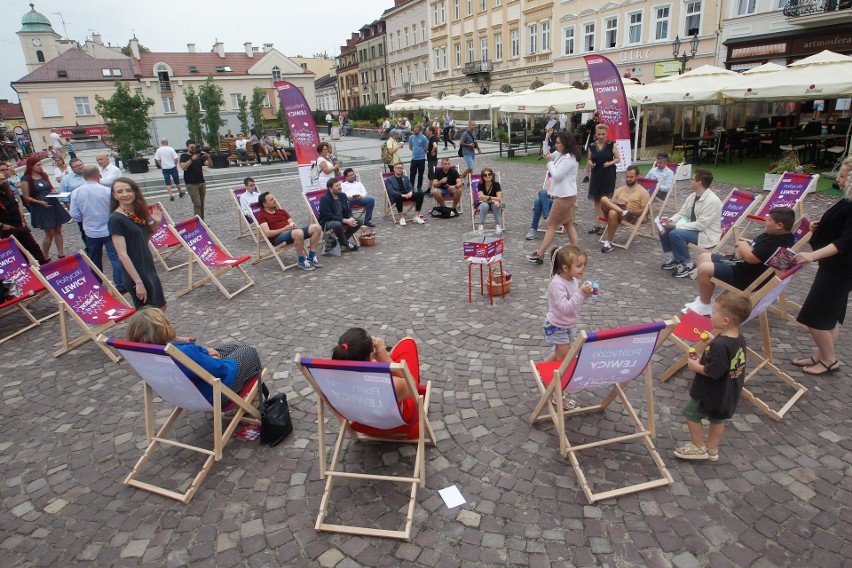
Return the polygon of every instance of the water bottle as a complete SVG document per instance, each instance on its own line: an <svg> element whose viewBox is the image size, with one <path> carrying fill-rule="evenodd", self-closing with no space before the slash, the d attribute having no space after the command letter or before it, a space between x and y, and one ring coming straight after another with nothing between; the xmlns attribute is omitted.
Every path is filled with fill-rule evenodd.
<svg viewBox="0 0 852 568"><path fill-rule="evenodd" d="M594 280L592 284L593 291L592 296L593 300L597 299L599 294L599 290L600 286L598 280Z"/></svg>
<svg viewBox="0 0 852 568"><path fill-rule="evenodd" d="M698 360L698 357L697 352L695 348L690 348L688 349L689 359L692 360Z"/></svg>
<svg viewBox="0 0 852 568"><path fill-rule="evenodd" d="M820 135L823 136L827 136L828 134L828 129L825 125L821 127L821 131Z"/></svg>

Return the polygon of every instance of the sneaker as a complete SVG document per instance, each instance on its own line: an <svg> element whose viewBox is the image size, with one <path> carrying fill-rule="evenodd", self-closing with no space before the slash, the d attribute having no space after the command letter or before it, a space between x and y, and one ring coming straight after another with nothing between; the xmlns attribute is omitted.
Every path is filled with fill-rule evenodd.
<svg viewBox="0 0 852 568"><path fill-rule="evenodd" d="M674 272L673 275L676 278L684 278L688 277L696 271L697 267L694 262L688 260L687 262L680 264Z"/></svg>
<svg viewBox="0 0 852 568"><path fill-rule="evenodd" d="M322 264L319 259L315 256L314 258L308 260L314 268L318 268L322 267Z"/></svg>
<svg viewBox="0 0 852 568"><path fill-rule="evenodd" d="M714 450L712 450L708 448L707 450L708 456L708 460L713 462L718 461L719 457L719 453L718 449Z"/></svg>
<svg viewBox="0 0 852 568"><path fill-rule="evenodd" d="M169 197L170 201L175 201L175 197L172 195Z"/></svg>
<svg viewBox="0 0 852 568"><path fill-rule="evenodd" d="M607 253L611 252L614 248L612 244L606 241L605 241L602 246L601 251L603 253Z"/></svg>
<svg viewBox="0 0 852 568"><path fill-rule="evenodd" d="M299 267L306 271L313 271L314 267L311 262L306 259L302 262L298 263Z"/></svg>
<svg viewBox="0 0 852 568"><path fill-rule="evenodd" d="M525 239L528 240L532 240L536 239L538 235L538 231L535 229L530 229L530 231L526 234Z"/></svg>
<svg viewBox="0 0 852 568"><path fill-rule="evenodd" d="M404 217L400 217L399 224L401 226L406 226L407 224L407 223Z"/></svg>
<svg viewBox="0 0 852 568"><path fill-rule="evenodd" d="M495 228L495 235L501 235L503 232L503 230L501 226L500 225L496 225Z"/></svg>
<svg viewBox="0 0 852 568"><path fill-rule="evenodd" d="M701 302L700 298L696 298L696 300L685 305L684 309L682 311L683 314L686 314L690 310L700 315L705 316L709 316L712 311L712 303L705 304Z"/></svg>
<svg viewBox="0 0 852 568"><path fill-rule="evenodd" d="M377 226L371 221L367 221L363 224L366 226L371 228Z"/></svg>
<svg viewBox="0 0 852 568"><path fill-rule="evenodd" d="M179 194L179 198L183 198L185 194L185 192L184 191L180 191Z"/></svg>
<svg viewBox="0 0 852 568"><path fill-rule="evenodd" d="M415 215L414 219L413 217L413 222L416 224L421 224L421 225L426 223L422 216L420 215Z"/></svg>
<svg viewBox="0 0 852 568"><path fill-rule="evenodd" d="M666 270L673 270L680 266L681 263L673 258L668 261L660 266L661 269Z"/></svg>
<svg viewBox="0 0 852 568"><path fill-rule="evenodd" d="M533 252L533 253L528 254L524 257L530 262L536 264L543 264L543 259L541 255L537 252Z"/></svg>
<svg viewBox="0 0 852 568"><path fill-rule="evenodd" d="M674 450L674 454L677 458L685 460L709 460L710 458L709 454L706 448L702 447L698 447L691 443L686 443L688 444ZM718 450L715 452L717 461L718 458Z"/></svg>
<svg viewBox="0 0 852 568"><path fill-rule="evenodd" d="M346 249L347 250L351 252L354 252L358 250L359 246L353 243L348 243Z"/></svg>

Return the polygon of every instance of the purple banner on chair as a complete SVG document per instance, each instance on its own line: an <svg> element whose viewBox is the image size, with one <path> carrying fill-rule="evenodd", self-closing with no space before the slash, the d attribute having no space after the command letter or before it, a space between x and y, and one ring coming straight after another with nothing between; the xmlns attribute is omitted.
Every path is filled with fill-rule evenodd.
<svg viewBox="0 0 852 568"><path fill-rule="evenodd" d="M764 217L772 209L778 207L787 207L794 208L799 201L803 198L814 176L807 174L786 173L782 178L774 192L756 215L758 217Z"/></svg>
<svg viewBox="0 0 852 568"><path fill-rule="evenodd" d="M653 355L658 336L659 330L644 333L613 337L592 342L586 342L583 346L576 366L567 388L570 393L592 388L604 387L633 380L641 374Z"/></svg>
<svg viewBox="0 0 852 568"><path fill-rule="evenodd" d="M305 193L306 198L316 219L318 220L320 215L319 208L319 203L321 198L327 190L323 189L319 190L310 191Z"/></svg>
<svg viewBox="0 0 852 568"><path fill-rule="evenodd" d="M169 229L167 220L164 214L156 231L150 236L149 240L154 246L157 251L174 246L180 243ZM149 213L156 209L158 205L149 205Z"/></svg>
<svg viewBox="0 0 852 568"><path fill-rule="evenodd" d="M175 225L176 231L204 264L210 267L220 267L232 265L237 263L237 259L233 258L219 248L219 247L211 238L197 216L182 222Z"/></svg>
<svg viewBox="0 0 852 568"><path fill-rule="evenodd" d="M481 182L481 178L480 174L472 174L471 177L470 189L471 193L471 199L473 204L476 205L478 204L479 200L478 196L479 186Z"/></svg>
<svg viewBox="0 0 852 568"><path fill-rule="evenodd" d="M11 238L8 238L0 240L0 280L13 280L21 288L22 296L41 291L43 287L29 269L29 264L26 258Z"/></svg>
<svg viewBox="0 0 852 568"><path fill-rule="evenodd" d="M735 190L724 204L721 214L721 229L723 235L742 217L754 201L755 197L751 194Z"/></svg>
<svg viewBox="0 0 852 568"><path fill-rule="evenodd" d="M90 325L102 325L111 321L120 320L136 311L110 295L109 289L99 281L88 265L82 259L79 253L56 260L40 267L43 276L76 314L86 323Z"/></svg>

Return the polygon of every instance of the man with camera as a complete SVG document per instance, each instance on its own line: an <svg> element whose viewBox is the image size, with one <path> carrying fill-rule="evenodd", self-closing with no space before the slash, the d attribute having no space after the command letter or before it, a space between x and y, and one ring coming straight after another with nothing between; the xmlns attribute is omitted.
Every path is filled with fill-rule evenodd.
<svg viewBox="0 0 852 568"><path fill-rule="evenodd" d="M191 139L186 142L187 148L186 152L180 155L180 166L184 173L184 179L186 190L192 201L195 215L204 218L204 204L206 193L206 185L203 172L203 165L212 166L212 161L209 154L193 140Z"/></svg>

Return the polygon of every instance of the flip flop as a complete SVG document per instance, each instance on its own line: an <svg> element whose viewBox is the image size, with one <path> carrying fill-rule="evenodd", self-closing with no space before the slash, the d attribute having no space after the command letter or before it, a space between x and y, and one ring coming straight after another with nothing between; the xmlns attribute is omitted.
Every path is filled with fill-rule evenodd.
<svg viewBox="0 0 852 568"><path fill-rule="evenodd" d="M813 376L820 376L828 374L833 374L839 370L839 360L835 360L834 362L828 365L821 361L816 364L824 366L824 370L820 372L811 372L807 370L806 371L807 367L803 367L802 370L803 373Z"/></svg>
<svg viewBox="0 0 852 568"><path fill-rule="evenodd" d="M794 359L790 361L793 365L801 368L816 365L820 362L812 356L807 359Z"/></svg>

